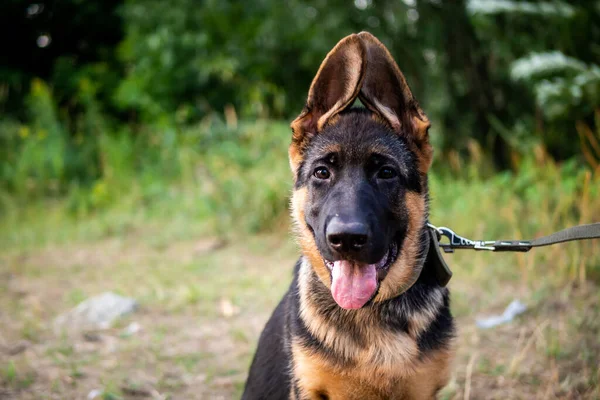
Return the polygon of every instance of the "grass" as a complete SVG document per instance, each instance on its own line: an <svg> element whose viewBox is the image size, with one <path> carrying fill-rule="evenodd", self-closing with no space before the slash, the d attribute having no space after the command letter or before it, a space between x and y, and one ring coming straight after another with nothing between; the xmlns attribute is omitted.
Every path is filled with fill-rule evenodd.
<svg viewBox="0 0 600 400"><path fill-rule="evenodd" d="M294 244L280 235L255 236L187 259L202 238L184 243L176 241L158 250L139 238L108 239L92 244L79 243L28 251L25 255L4 257L2 262L14 271L18 262L24 273L12 272L8 290L0 294L0 301L7 314L3 316L3 340L9 347L22 340L21 329L29 309L44 304L38 317L43 327L24 351L9 357L11 365L22 365L17 380L9 369L2 386L10 398L83 398L93 389L126 398L131 382L172 398L235 398L239 395L260 330L288 284L296 252ZM528 398L532 394L549 391L559 398L579 395L588 399L599 393L597 376L600 298L597 288L592 282L556 287L540 279L538 284L490 274L474 273L452 261L455 275L451 284L460 331L454 379L447 398L462 398L467 380L466 367L473 356L477 354L470 377L472 398ZM90 341L84 337L57 337L49 328L52 317L72 306L70 298L63 296L76 288L90 296L109 289L141 299L141 310L120 322L116 328L99 333L99 340ZM528 304L529 311L513 323L487 331L476 329L473 319L478 315L500 312L515 295ZM70 259L75 251L90 261L85 268L74 269L67 280L62 278L71 268ZM133 320L141 325L141 331L129 337L121 336L121 330ZM225 298L239 309L232 314L224 313L221 305ZM42 275L29 276L27 270L43 262L45 269ZM8 308L3 306L14 300L16 290L21 294L17 301L19 307ZM192 284L200 294L190 297L186 289ZM493 280L493 284L481 288L482 279ZM543 294L539 294L547 285L554 288ZM103 249L105 259L94 258ZM60 258L64 263L46 262ZM505 269L511 265L499 262Z"/></svg>
<svg viewBox="0 0 600 400"><path fill-rule="evenodd" d="M140 393L149 398L238 398L261 328L291 281L291 269L299 253L288 232L286 205L290 187L286 153L289 132L285 125L260 123L225 129L209 154L183 146L176 149L179 170L188 171L175 179L138 177L122 183L115 177L103 180L109 201L83 212L73 199L86 193L22 204L18 197L4 195L0 227L0 397L24 399L84 398L95 389L103 399L132 398ZM459 330L454 376L442 395L445 399L516 398L598 398L600 394L600 290L600 256L597 243L583 242L538 249L524 255L461 251L445 257L455 273L450 285ZM533 238L576 224L600 220L600 178L572 163L556 164L538 150L537 157L523 158L518 174L484 175L473 154L450 172L440 160L431 178L431 221L472 239ZM139 299L140 310L106 331L71 337L54 334L51 320L84 299L108 290ZM509 324L485 331L475 327L475 317L501 312L515 297L527 304L528 311ZM126 325L136 321L142 329L133 335L123 335ZM183 138L203 135L187 132Z"/></svg>

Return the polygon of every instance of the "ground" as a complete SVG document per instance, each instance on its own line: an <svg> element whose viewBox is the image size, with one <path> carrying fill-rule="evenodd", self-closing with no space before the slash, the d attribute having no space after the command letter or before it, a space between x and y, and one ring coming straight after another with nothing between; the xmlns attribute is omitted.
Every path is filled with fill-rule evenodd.
<svg viewBox="0 0 600 400"><path fill-rule="evenodd" d="M126 232L97 240L29 247L14 246L0 252L0 399L82 399L95 397L102 399L224 399L239 398L260 331L289 283L298 250L285 232L226 240L208 236L154 240L148 232ZM464 253L446 256L455 274L450 284L453 302L452 306L459 328L453 378L440 396L444 399L600 399L600 292L595 284L585 279L575 279L558 285L530 277L540 268L532 269L526 255ZM70 335L53 331L53 319L86 298L110 290L140 301L140 309L109 330ZM528 311L510 323L486 331L475 326L477 316L499 313L516 297L528 305ZM126 331L133 322L141 328L132 334Z"/></svg>

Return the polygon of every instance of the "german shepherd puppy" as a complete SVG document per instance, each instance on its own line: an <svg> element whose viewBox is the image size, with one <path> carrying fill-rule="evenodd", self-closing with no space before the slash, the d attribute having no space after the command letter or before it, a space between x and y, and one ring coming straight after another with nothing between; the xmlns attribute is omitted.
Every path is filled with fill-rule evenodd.
<svg viewBox="0 0 600 400"><path fill-rule="evenodd" d="M415 100L401 72L385 46L370 33L362 32L342 39L326 57L311 85L305 109L291 124L293 134L288 156L295 181L291 207L302 255L295 267L293 281L262 332L242 399L431 399L448 382L454 332L453 320L449 308L449 291L437 279L430 258L430 232L428 226L428 174L433 153L428 136L429 121ZM357 97L366 108L350 108Z"/></svg>

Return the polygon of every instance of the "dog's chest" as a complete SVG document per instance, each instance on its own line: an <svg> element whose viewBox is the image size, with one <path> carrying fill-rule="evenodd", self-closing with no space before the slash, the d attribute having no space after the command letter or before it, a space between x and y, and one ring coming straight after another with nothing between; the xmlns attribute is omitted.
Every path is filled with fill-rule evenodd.
<svg viewBox="0 0 600 400"><path fill-rule="evenodd" d="M343 368L334 365L321 355L306 350L298 346L292 346L294 382L296 387L291 395L291 399L328 399L332 400L373 399L433 399L438 390L446 384L449 376L449 365L450 355L446 353L436 353L426 360L416 363L407 364L397 360L395 367L384 363L376 365L368 361Z"/></svg>
<svg viewBox="0 0 600 400"><path fill-rule="evenodd" d="M368 354L364 355L364 362L359 362L352 365L343 367L332 363L324 356L296 345L292 345L294 382L297 389L290 396L294 399L328 399L332 400L353 399L433 399L438 390L445 385L449 377L450 352L442 351L432 354L424 361L416 361L416 357L406 358L407 354L401 358L397 358L390 354L388 359L381 358L379 363L375 363L367 358ZM371 356L377 351L371 350Z"/></svg>

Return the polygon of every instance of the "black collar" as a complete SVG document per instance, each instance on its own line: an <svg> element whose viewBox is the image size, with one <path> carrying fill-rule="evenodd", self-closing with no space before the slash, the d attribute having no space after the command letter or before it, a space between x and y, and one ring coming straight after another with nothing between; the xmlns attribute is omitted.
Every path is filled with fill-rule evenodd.
<svg viewBox="0 0 600 400"><path fill-rule="evenodd" d="M436 231L428 227L427 229L429 233L430 243L425 263L433 273L438 284L443 287L447 285L452 276L452 273L445 261L440 250L438 234Z"/></svg>

